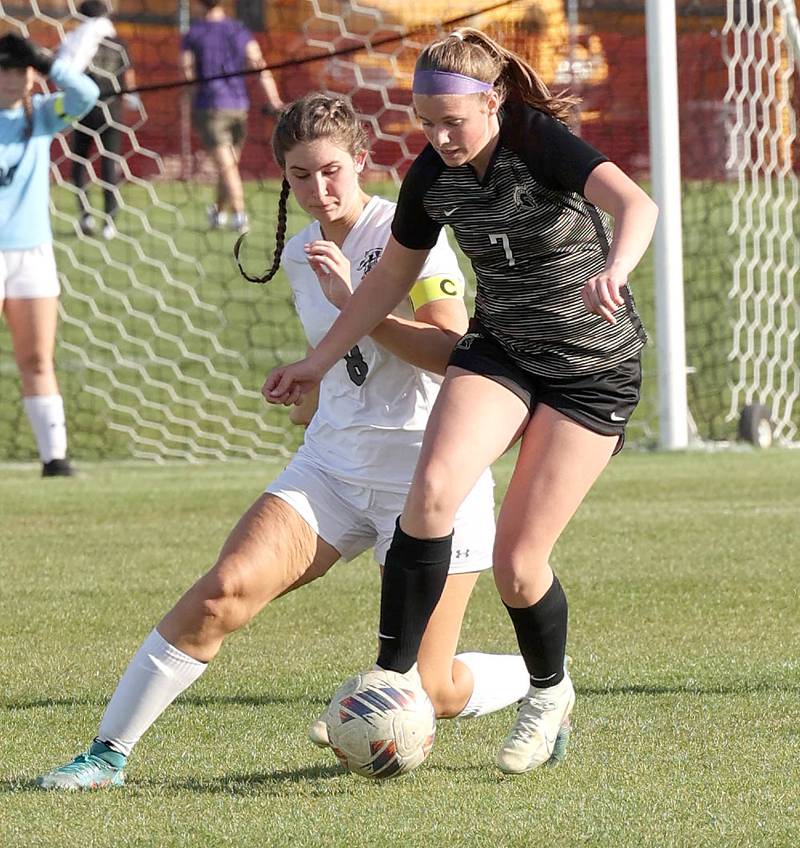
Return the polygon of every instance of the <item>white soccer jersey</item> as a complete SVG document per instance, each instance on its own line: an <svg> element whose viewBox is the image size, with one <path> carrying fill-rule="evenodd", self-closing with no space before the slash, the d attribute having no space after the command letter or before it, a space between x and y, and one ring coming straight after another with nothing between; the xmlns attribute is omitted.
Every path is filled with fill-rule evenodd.
<svg viewBox="0 0 800 848"><path fill-rule="evenodd" d="M344 480L386 491L407 492L421 447L423 432L443 378L407 363L381 347L369 337L363 337L345 358L334 365L321 381L318 409L306 430L305 440L298 452ZM340 313L326 298L303 250L305 243L324 238L316 220L287 242L281 259L292 289L296 309L310 344L316 347ZM340 248L351 264L351 287L357 287L365 273L376 263L388 238L396 204L380 197L372 197ZM419 277L445 276L464 283L455 255L443 230ZM393 312L397 316L413 320L413 309L408 298Z"/></svg>

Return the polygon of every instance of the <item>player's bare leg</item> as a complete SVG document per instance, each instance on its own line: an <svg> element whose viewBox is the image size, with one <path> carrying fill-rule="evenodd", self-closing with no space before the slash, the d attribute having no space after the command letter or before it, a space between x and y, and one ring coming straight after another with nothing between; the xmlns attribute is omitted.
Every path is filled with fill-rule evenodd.
<svg viewBox="0 0 800 848"><path fill-rule="evenodd" d="M498 753L498 765L504 772L517 773L531 770L559 754L559 736L563 748L575 696L569 675L563 667L566 632L566 605L561 588L550 567L549 560L554 545L611 456L618 438L594 433L547 406L539 405L524 433L517 461L498 519L494 561L495 583L516 627L521 649L528 659L533 684L520 708L517 719ZM535 620L538 605L553 608L547 632L539 633L527 623ZM559 672L556 684L544 678L554 669ZM563 633L557 635L559 628L559 619L563 620Z"/></svg>
<svg viewBox="0 0 800 848"><path fill-rule="evenodd" d="M226 635L250 621L270 600L325 573L340 556L336 550L320 539L293 509L274 495L264 494L254 503L229 536L214 567L197 581L145 640L124 673L106 709L96 739L87 753L79 755L74 761L38 777L37 785L50 789L97 788L122 784L128 754L139 739L175 698L201 675L209 661L216 655Z"/></svg>
<svg viewBox="0 0 800 848"><path fill-rule="evenodd" d="M43 477L71 476L72 470L67 457L67 439L64 408L54 369L54 353L57 319L57 297L29 298L12 298L0 302L0 311L4 312L12 338L12 344L21 380L24 407L32 427L42 461Z"/></svg>

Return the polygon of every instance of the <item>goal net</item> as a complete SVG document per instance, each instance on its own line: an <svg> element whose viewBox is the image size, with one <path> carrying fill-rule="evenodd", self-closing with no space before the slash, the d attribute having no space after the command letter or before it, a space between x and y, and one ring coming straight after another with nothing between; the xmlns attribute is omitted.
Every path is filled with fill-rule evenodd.
<svg viewBox="0 0 800 848"><path fill-rule="evenodd" d="M728 85L725 94L729 146L726 167L735 185L729 231L734 240L732 279L728 295L735 309L730 357L733 367L731 394L727 421L745 413L742 427L757 425L760 416L770 420L775 437L786 442L795 439L799 423L795 408L800 388L800 286L800 209L798 205L797 70L800 59L800 29L793 0L728 0L723 39Z"/></svg>
<svg viewBox="0 0 800 848"><path fill-rule="evenodd" d="M104 149L100 132L86 159L90 180L84 195L97 229L82 231L80 193L70 181L75 155L67 133L53 145L52 222L62 291L56 367L67 410L71 453L77 458L141 457L161 461L288 456L301 436L284 411L266 406L259 391L272 365L301 355L306 346L282 274L267 286L253 286L238 276L231 254L235 232L209 228L206 209L215 196L214 173L189 123L189 90L179 84L179 37L188 24L187 1L118 0L114 22L143 90L139 107L106 116L123 136L118 154ZM797 265L796 18L789 0L677 0L689 403L700 438L733 439L745 408L768 416L778 439L793 440L798 427L798 307L794 281ZM425 42L461 24L479 27L532 62L555 91L568 88L583 98L575 129L646 187L649 181L644 0L512 0L508 2L293 0L239 0L229 6L253 31L287 101L313 88L350 96L373 138L366 187L391 196L424 140L413 120L409 87L414 60ZM253 77L247 77L252 104L242 163L251 231L242 254L247 268L258 271L271 264L279 177L268 148L273 119L260 113L261 97ZM19 31L53 48L82 20L74 0L19 1L0 5L0 31ZM8 332L0 328L0 459L33 459L36 448L24 422ZM658 439L655 344L645 348L643 400L630 428L629 442L649 445ZM647 256L631 281L638 305L650 333L654 330L652 266ZM105 239L103 190L112 188L119 204L115 238ZM102 155L111 157L123 179L111 186L103 179ZM288 233L299 231L306 216L290 201Z"/></svg>

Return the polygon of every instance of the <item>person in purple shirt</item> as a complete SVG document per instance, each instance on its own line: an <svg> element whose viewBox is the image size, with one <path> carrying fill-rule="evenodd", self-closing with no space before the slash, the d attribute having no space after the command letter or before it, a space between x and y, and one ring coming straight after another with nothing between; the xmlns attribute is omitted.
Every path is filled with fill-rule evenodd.
<svg viewBox="0 0 800 848"><path fill-rule="evenodd" d="M216 168L218 175L216 201L208 210L209 225L214 229L228 225L239 232L244 232L248 227L242 182L238 166L245 137L249 104L244 75L238 75L217 79L207 78L240 71L263 68L265 64L260 47L253 35L242 23L227 16L222 6L222 0L198 0L203 9L203 18L194 22L181 41L181 65L185 80L202 80L196 87L192 108L193 123ZM264 68L258 78L267 100L265 111L274 115L283 105L272 74Z"/></svg>

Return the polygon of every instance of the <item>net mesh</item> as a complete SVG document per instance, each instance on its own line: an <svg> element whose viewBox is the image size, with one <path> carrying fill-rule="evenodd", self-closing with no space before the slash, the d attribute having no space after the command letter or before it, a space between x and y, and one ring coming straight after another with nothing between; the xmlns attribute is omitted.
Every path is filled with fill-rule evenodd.
<svg viewBox="0 0 800 848"><path fill-rule="evenodd" d="M62 291L56 367L68 414L70 449L74 457L202 460L287 455L302 436L281 410L264 405L259 388L270 366L301 355L306 345L281 273L267 286L253 286L239 277L231 255L235 232L209 228L207 209L215 197L215 172L190 125L189 90L179 84L180 36L188 21L188 6L159 0L120 0L114 24L142 88L140 104L106 105L102 124L88 131L94 142L83 158L90 179L83 193L73 185L74 145L68 134L54 141L51 215ZM766 404L781 438L796 435L798 304L793 287L797 264L796 53L788 2L706 2L681 0L677 2L689 401L698 434L707 440L732 438L743 406ZM644 4L635 0L537 0L496 4L483 13L474 5L444 0L358 3L327 0L240 2L236 13L253 31L286 101L314 88L350 96L373 138L366 187L390 197L424 141L413 120L409 87L413 62L422 44L459 24L479 27L530 61L555 91L566 87L583 98L575 129L648 189L649 171ZM258 271L271 265L279 184L268 146L274 119L260 113L263 98L253 77L247 77L252 106L241 164L251 228L242 256L249 270ZM0 459L33 459L36 447L23 419L10 336L0 329ZM82 20L73 2L1 4L0 29L20 31L53 48ZM655 344L645 348L643 400L630 428L629 443L650 444L658 437ZM652 267L647 256L631 281L646 327L654 331ZM106 190L116 198L115 231L106 239ZM307 219L290 200L288 233L299 231ZM119 129L119 150L105 144L104 129ZM114 179L104 177L103 158L113 161ZM87 212L96 228L81 227Z"/></svg>

